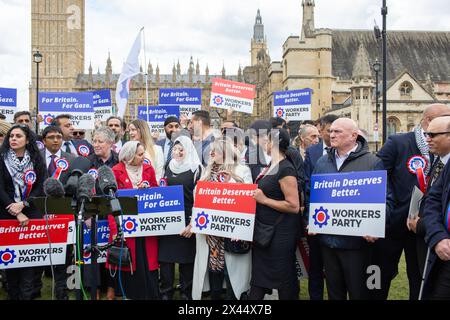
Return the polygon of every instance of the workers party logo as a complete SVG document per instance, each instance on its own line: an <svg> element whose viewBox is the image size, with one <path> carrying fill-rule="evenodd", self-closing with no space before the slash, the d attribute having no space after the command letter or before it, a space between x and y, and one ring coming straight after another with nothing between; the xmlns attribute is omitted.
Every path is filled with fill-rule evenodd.
<svg viewBox="0 0 450 320"><path fill-rule="evenodd" d="M78 148L78 152L80 156L87 157L89 156L90 152L89 148L87 147L89 146L84 145L80 145Z"/></svg>
<svg viewBox="0 0 450 320"><path fill-rule="evenodd" d="M328 210L323 208L322 205L319 209L315 209L315 213L313 216L315 226L316 225L320 227L321 228L325 225L327 225L328 221L330 218L330 216L328 214Z"/></svg>
<svg viewBox="0 0 450 320"><path fill-rule="evenodd" d="M276 111L276 116L282 118L284 117L285 112L282 108L278 108Z"/></svg>
<svg viewBox="0 0 450 320"><path fill-rule="evenodd" d="M168 185L167 180L166 178L161 178L159 184L160 187L164 187Z"/></svg>
<svg viewBox="0 0 450 320"><path fill-rule="evenodd" d="M218 95L216 95L213 99L213 103L217 106L219 106L223 104L224 100L222 96Z"/></svg>
<svg viewBox="0 0 450 320"><path fill-rule="evenodd" d="M28 170L24 175L24 179L25 183L29 183L34 184L36 180L37 177L35 171L31 170Z"/></svg>
<svg viewBox="0 0 450 320"><path fill-rule="evenodd" d="M84 262L88 262L91 258L92 254L91 251L83 251L83 260Z"/></svg>
<svg viewBox="0 0 450 320"><path fill-rule="evenodd" d="M8 266L8 264L12 264L16 258L17 257L14 250L11 250L7 248L3 251L0 251L0 265L3 265Z"/></svg>
<svg viewBox="0 0 450 320"><path fill-rule="evenodd" d="M137 221L134 219L130 217L124 219L122 225L123 230L129 234L132 234L137 231Z"/></svg>
<svg viewBox="0 0 450 320"><path fill-rule="evenodd" d="M425 169L427 165L427 161L423 156L417 155L415 155L408 159L407 163L407 167L410 173L415 174L417 173L417 169L420 168L425 171Z"/></svg>
<svg viewBox="0 0 450 320"><path fill-rule="evenodd" d="M200 230L206 229L209 223L208 215L203 211L204 212L199 213L195 219L196 225Z"/></svg>
<svg viewBox="0 0 450 320"><path fill-rule="evenodd" d="M44 150L45 146L41 141L36 141L36 143L38 147L39 150Z"/></svg>
<svg viewBox="0 0 450 320"><path fill-rule="evenodd" d="M98 178L98 173L97 169L93 168L89 170L88 173L90 175L95 179L93 180L97 180Z"/></svg>
<svg viewBox="0 0 450 320"><path fill-rule="evenodd" d="M61 168L62 171L66 171L68 169L69 165L68 161L66 159L60 158L60 159L56 161L56 166L57 168Z"/></svg>
<svg viewBox="0 0 450 320"><path fill-rule="evenodd" d="M43 120L45 125L51 125L51 123L52 123L54 119L54 115L50 114L46 114L48 115L44 115Z"/></svg>

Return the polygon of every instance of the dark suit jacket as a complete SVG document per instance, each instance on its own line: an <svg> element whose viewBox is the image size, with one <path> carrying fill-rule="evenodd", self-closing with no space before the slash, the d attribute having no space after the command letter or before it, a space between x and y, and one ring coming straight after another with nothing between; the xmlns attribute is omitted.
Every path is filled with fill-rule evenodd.
<svg viewBox="0 0 450 320"><path fill-rule="evenodd" d="M92 145L86 140L71 140L71 141L75 147L75 148L77 151L79 156L83 156L79 153L78 148L78 147L82 145L86 145L89 149L89 155L94 153L94 150Z"/></svg>
<svg viewBox="0 0 450 320"><path fill-rule="evenodd" d="M427 262L427 271L425 279L427 279L435 263L438 258L434 250L435 246L442 240L450 238L450 234L447 230L444 224L444 218L450 199L450 162L448 162L437 181L433 184L425 199L422 216L420 220L425 230L425 241L430 249L430 256Z"/></svg>
<svg viewBox="0 0 450 320"><path fill-rule="evenodd" d="M305 154L304 164L305 168L305 172L306 176L309 180L316 164L319 158L323 156L323 141L322 141L317 144L311 146L306 149Z"/></svg>
<svg viewBox="0 0 450 320"><path fill-rule="evenodd" d="M392 209L389 221L386 221L387 225L386 230L386 237L401 238L409 232L406 226L406 222L408 215L411 196L414 186L419 187L418 180L415 174L410 173L407 167L407 163L410 158L415 155L421 155L416 143L414 132L392 135L388 139L377 155L383 162L384 168L388 173L388 182L393 193L392 204L388 204ZM433 156L431 156L431 163L433 160Z"/></svg>
<svg viewBox="0 0 450 320"><path fill-rule="evenodd" d="M63 158L67 160L69 164L69 168L65 171L63 171L60 177L59 181L64 185L69 177L70 167L72 163L77 157L69 153L61 151L61 158ZM40 151L45 165L46 165L45 151L47 151L45 149ZM48 171L47 168L46 166L46 171Z"/></svg>

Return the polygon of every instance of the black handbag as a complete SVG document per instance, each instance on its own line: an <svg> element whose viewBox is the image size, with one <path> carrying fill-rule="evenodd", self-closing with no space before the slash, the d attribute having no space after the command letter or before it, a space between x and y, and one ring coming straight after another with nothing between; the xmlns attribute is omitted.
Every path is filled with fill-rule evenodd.
<svg viewBox="0 0 450 320"><path fill-rule="evenodd" d="M253 239L253 243L257 246L261 248L267 248L270 244L272 240L275 230L276 225L280 223L284 216L284 214L280 214L280 215L277 219L274 225L271 225L263 223L256 219L255 220Z"/></svg>
<svg viewBox="0 0 450 320"><path fill-rule="evenodd" d="M129 248L125 246L122 247L113 245L107 249L107 256L108 264L117 266L118 267L130 267L131 269L132 265L131 254Z"/></svg>
<svg viewBox="0 0 450 320"><path fill-rule="evenodd" d="M250 242L241 240L235 241L231 241L231 239L229 238L224 238L224 250L230 253L239 254L244 254L249 252L251 247Z"/></svg>

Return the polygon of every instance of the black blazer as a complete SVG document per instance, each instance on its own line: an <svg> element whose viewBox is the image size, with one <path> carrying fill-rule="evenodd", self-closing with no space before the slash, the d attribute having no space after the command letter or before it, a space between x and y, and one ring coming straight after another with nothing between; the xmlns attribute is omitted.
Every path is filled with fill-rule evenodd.
<svg viewBox="0 0 450 320"><path fill-rule="evenodd" d="M417 146L414 132L391 135L386 142L377 155L383 162L384 169L387 170L389 183L392 191L393 198L386 201L394 201L389 205L392 209L389 221L387 221L386 236L390 236L394 238L400 238L404 236L409 232L406 225L408 215L411 196L414 186L419 187L418 180L415 174L410 173L407 167L408 160L415 155L421 155L420 151ZM434 158L431 154L431 164Z"/></svg>
<svg viewBox="0 0 450 320"><path fill-rule="evenodd" d="M14 216L10 215L6 209L7 206L15 202L14 197L14 187L13 183L12 178L2 157L0 161L0 219L16 219ZM35 168L35 171L40 170L42 171L41 174L37 174L37 178L35 183L34 183L29 197L37 197L44 196L43 187L44 182L47 177L47 173L41 168ZM29 218L34 219L38 219L42 218L43 214L30 202L30 207L24 208L23 213Z"/></svg>

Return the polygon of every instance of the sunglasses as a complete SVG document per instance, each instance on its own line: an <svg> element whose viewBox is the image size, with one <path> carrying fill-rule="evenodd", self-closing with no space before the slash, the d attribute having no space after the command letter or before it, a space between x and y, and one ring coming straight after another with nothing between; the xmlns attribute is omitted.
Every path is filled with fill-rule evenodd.
<svg viewBox="0 0 450 320"><path fill-rule="evenodd" d="M425 137L430 137L428 138L432 139L438 135L446 134L450 133L450 131L446 131L448 132L424 132Z"/></svg>
<svg viewBox="0 0 450 320"><path fill-rule="evenodd" d="M86 135L85 134L85 132L81 132L77 131L75 132L74 130L73 135L80 136Z"/></svg>

